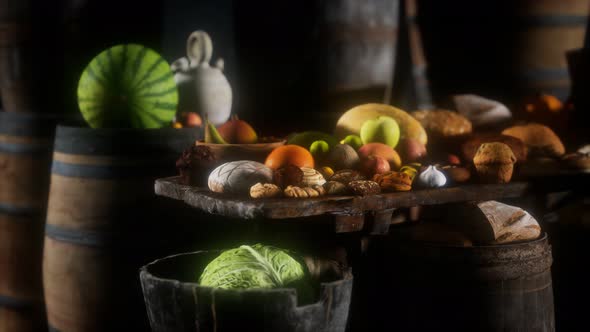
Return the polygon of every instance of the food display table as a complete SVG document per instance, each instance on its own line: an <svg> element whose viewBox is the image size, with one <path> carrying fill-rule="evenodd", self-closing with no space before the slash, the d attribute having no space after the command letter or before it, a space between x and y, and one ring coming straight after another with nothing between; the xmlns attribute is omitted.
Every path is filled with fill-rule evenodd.
<svg viewBox="0 0 590 332"><path fill-rule="evenodd" d="M570 172L563 172L558 174L531 177L524 181L517 181L506 184L472 184L434 189L416 189L406 192L385 193L368 196L326 196L315 198L298 199L288 198L264 199L254 199L224 195L212 192L205 188L193 187L181 184L178 177L158 179L155 184L156 194L178 200L184 201L188 205L207 212L233 218L250 219L262 218L269 219L291 219L324 215L333 217L335 233L357 232L365 230L372 234L385 234L388 230L394 209L425 205L434 205L472 201L497 200L521 197L527 195L538 195L550 192L585 190L590 183L590 173Z"/></svg>

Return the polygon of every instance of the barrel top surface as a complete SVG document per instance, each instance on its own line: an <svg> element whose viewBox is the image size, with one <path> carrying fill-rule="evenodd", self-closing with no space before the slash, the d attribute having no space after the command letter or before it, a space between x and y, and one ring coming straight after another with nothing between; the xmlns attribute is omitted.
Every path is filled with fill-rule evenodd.
<svg viewBox="0 0 590 332"><path fill-rule="evenodd" d="M544 175L543 180L519 181L506 184L492 184L486 185L472 184L446 188L413 190L406 192L385 193L369 196L327 196L315 198L301 199L278 198L272 199L253 199L241 197L233 197L212 192L206 188L191 187L179 183L179 177L164 178L156 180L155 188L156 194L183 201L190 206L212 213L230 217L249 219L260 217L271 219L279 219L296 218L330 214L358 215L367 212L409 207L420 205L434 205L458 202L492 200L520 197L530 193L569 190L577 186L590 185L590 174L581 174L557 176L553 178Z"/></svg>
<svg viewBox="0 0 590 332"><path fill-rule="evenodd" d="M179 129L171 128L152 129L110 128L95 129L91 128L64 126L60 125L57 128L54 151L63 153L87 155L118 155L141 154L149 153L153 155L159 153L175 153L179 154L198 139L201 134L200 130L192 128Z"/></svg>

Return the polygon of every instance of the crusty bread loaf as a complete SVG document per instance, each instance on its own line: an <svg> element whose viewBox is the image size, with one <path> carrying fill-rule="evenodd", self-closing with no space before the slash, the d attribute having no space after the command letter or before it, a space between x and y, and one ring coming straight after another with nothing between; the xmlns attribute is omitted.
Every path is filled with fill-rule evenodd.
<svg viewBox="0 0 590 332"><path fill-rule="evenodd" d="M472 132L472 124L468 119L459 113L447 110L423 110L411 113L414 118L418 120L425 129L429 135L432 135L444 137L467 135Z"/></svg>
<svg viewBox="0 0 590 332"><path fill-rule="evenodd" d="M515 126L505 129L502 134L515 137L523 141L528 146L528 152L531 156L552 157L557 157L562 156L565 152L565 148L559 137L547 126L535 123Z"/></svg>

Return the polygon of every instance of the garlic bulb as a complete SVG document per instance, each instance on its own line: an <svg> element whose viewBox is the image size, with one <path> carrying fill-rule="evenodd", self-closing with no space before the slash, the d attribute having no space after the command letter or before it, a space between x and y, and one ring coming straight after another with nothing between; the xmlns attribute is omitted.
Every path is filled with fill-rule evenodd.
<svg viewBox="0 0 590 332"><path fill-rule="evenodd" d="M418 182L421 186L431 188L435 188L442 187L446 184L447 180L444 174L440 171L434 166L428 166L427 169L420 173L418 177Z"/></svg>

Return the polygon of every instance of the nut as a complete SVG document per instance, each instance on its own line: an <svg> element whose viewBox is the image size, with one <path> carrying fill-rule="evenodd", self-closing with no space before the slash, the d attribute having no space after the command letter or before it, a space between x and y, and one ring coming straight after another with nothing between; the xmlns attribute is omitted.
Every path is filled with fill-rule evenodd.
<svg viewBox="0 0 590 332"><path fill-rule="evenodd" d="M282 195L282 191L277 185L269 183L257 183L250 188L250 196L253 198L268 198L277 197Z"/></svg>
<svg viewBox="0 0 590 332"><path fill-rule="evenodd" d="M377 194L381 192L381 189L378 183L368 180L356 180L348 183L348 187L355 195L359 195L364 196Z"/></svg>
<svg viewBox="0 0 590 332"><path fill-rule="evenodd" d="M336 181L329 181L324 184L324 190L325 188L327 194L332 195L340 195L348 193L348 189L346 185L340 182Z"/></svg>

